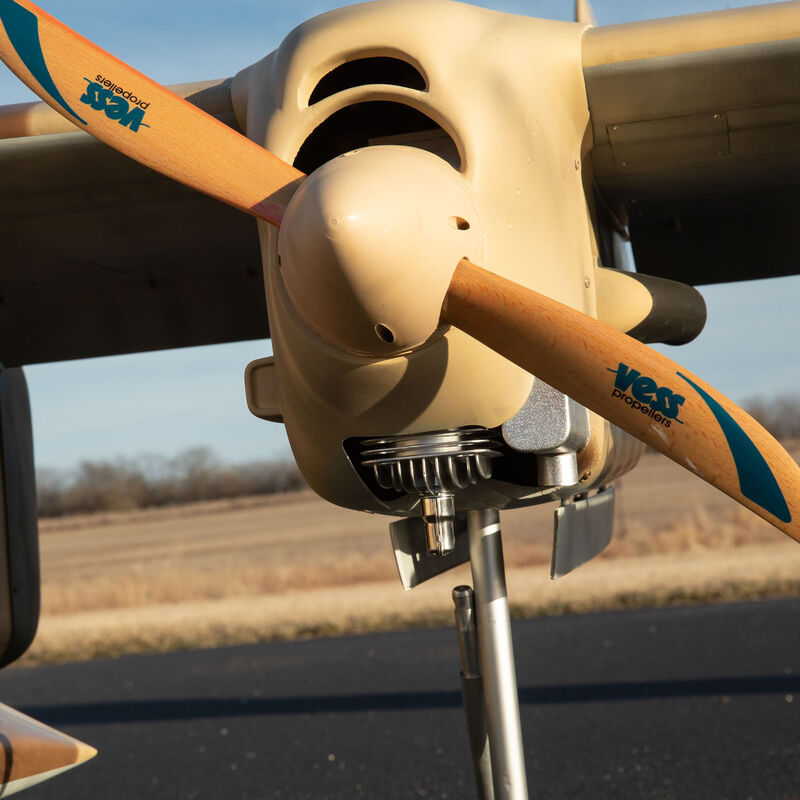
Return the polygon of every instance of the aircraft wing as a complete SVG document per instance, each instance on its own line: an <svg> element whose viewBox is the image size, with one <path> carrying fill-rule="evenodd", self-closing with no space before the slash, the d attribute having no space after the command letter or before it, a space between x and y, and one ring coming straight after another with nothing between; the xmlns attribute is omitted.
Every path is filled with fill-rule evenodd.
<svg viewBox="0 0 800 800"><path fill-rule="evenodd" d="M0 226L4 264L0 281L0 362L5 366L260 338L268 334L257 226L253 219L218 202L171 181L121 155L78 129L40 102L0 108ZM208 112L235 127L228 80L171 87Z"/></svg>
<svg viewBox="0 0 800 800"><path fill-rule="evenodd" d="M795 197L800 184L800 3L795 2L587 29L583 44L583 66L592 121L591 163L598 207L612 219L629 226L639 271L695 284L798 273L793 246L800 213ZM269 335L257 233L254 220L154 173L102 145L39 102L0 108L0 228L4 258L0 290L0 362L6 366L258 338ZM228 80L172 88L235 127Z"/></svg>
<svg viewBox="0 0 800 800"><path fill-rule="evenodd" d="M599 205L629 225L637 268L642 272L694 284L772 277L800 273L795 245L800 215L800 3L793 2L588 29L583 40L583 66L592 121L593 148L591 154Z"/></svg>

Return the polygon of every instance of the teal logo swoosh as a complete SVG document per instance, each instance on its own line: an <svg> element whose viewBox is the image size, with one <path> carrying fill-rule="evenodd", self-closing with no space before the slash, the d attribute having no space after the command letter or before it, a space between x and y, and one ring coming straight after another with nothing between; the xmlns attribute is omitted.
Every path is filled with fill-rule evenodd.
<svg viewBox="0 0 800 800"><path fill-rule="evenodd" d="M55 85L44 58L40 42L37 16L11 0L0 0L0 18L11 43L21 60L46 92L69 113L84 125L89 125L67 103Z"/></svg>
<svg viewBox="0 0 800 800"><path fill-rule="evenodd" d="M678 372L676 374L690 385L707 404L717 420L724 434L732 454L738 474L741 492L747 498L772 514L780 520L787 523L791 521L791 514L782 492L768 464L753 442L728 412L711 396L687 377Z"/></svg>

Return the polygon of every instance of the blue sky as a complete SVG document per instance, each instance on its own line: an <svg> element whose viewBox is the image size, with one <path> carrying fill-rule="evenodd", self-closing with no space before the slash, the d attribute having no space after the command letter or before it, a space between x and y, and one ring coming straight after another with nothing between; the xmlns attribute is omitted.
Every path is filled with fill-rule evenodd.
<svg viewBox="0 0 800 800"><path fill-rule="evenodd" d="M35 366L26 370L32 399L37 464L41 466L69 467L84 458L111 458L148 452L169 455L193 445L208 445L230 461L290 455L283 427L252 418L245 405L242 375L246 362L271 353L269 341L263 341ZM116 0L43 0L42 7L87 37L163 84L228 76L271 51L291 28L310 16L347 3L261 0L197 0L176 2L145 0L127 4ZM800 358L798 354L800 276L790 278L702 288L709 310L709 323L698 341L682 348L662 348L666 353L737 401L754 394L800 393ZM594 0L593 5L599 25L761 3L678 0ZM477 3L498 10L571 20L572 0L509 0ZM0 71L0 104L26 101L34 97L10 73Z"/></svg>

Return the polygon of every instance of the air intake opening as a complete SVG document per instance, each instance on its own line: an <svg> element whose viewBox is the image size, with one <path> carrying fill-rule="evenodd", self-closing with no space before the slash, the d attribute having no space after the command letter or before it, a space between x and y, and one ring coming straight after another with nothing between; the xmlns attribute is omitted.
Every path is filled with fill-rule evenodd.
<svg viewBox="0 0 800 800"><path fill-rule="evenodd" d="M371 57L357 59L338 66L323 77L315 87L309 99L310 106L332 95L353 87L377 84L384 84L400 86L422 91L426 89L426 81L420 72L411 64L398 58L388 57Z"/></svg>
<svg viewBox="0 0 800 800"><path fill-rule="evenodd" d="M333 158L355 149L375 145L395 144L416 147L429 151L442 158L456 169L460 169L461 161L457 146L451 137L430 117L404 104L390 101L368 101L344 108L333 114L314 130L301 147L294 161L294 166L307 174Z"/></svg>

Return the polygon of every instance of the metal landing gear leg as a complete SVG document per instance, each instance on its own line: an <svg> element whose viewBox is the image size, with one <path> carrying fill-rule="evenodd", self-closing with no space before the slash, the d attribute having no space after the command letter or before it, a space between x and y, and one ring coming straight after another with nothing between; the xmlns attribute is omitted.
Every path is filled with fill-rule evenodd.
<svg viewBox="0 0 800 800"><path fill-rule="evenodd" d="M528 800L528 795L520 721L516 679L498 510L468 511L467 520L474 593L467 587L457 587L453 593L462 662L462 687L480 800Z"/></svg>

